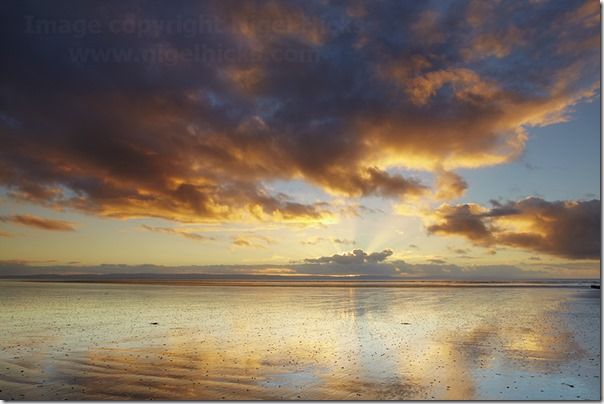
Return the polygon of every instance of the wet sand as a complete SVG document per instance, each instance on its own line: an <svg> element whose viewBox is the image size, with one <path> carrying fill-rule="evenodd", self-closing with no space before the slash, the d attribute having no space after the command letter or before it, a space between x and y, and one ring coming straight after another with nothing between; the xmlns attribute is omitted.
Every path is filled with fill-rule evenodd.
<svg viewBox="0 0 604 404"><path fill-rule="evenodd" d="M377 287L205 286L72 283L0 282L0 399L51 399L396 399L600 399L600 291L582 287L445 287L399 288Z"/></svg>

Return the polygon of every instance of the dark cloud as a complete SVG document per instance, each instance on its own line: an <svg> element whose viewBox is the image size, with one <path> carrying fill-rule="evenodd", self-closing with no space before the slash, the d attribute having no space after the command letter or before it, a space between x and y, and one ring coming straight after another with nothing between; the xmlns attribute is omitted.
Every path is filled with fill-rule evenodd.
<svg viewBox="0 0 604 404"><path fill-rule="evenodd" d="M103 264L96 266L66 265L55 264L49 267L48 262L8 261L0 262L0 277L57 275L90 276L104 276L110 279L177 279L181 277L192 279L210 276L220 279L251 277L261 275L296 275L295 278L280 278L284 280L300 280L304 276L308 276L315 280L327 279L331 276L339 277L345 275L348 280L352 276L371 279L411 280L415 279L452 280L492 280L537 279L559 274L559 268L555 267L552 272L533 270L525 270L509 265L460 266L449 264L412 264L398 260L390 262L349 262L345 264L333 262L325 263L304 263L281 265L233 265L177 266ZM589 270L597 270L597 265L592 265Z"/></svg>
<svg viewBox="0 0 604 404"><path fill-rule="evenodd" d="M468 204L454 206L448 205L442 206L437 210L437 215L444 220L427 228L430 233L445 234L451 234L460 233L472 241L483 244L490 244L492 235L490 230L484 222L480 209L477 205Z"/></svg>
<svg viewBox="0 0 604 404"><path fill-rule="evenodd" d="M450 264L437 263L425 264L408 264L401 262L397 267L398 273L407 278L440 279L479 280L495 280L518 279L535 279L547 276L544 272L538 271L525 270L512 265L479 265L461 266Z"/></svg>
<svg viewBox="0 0 604 404"><path fill-rule="evenodd" d="M392 250L384 250L381 252L375 252L368 254L360 249L356 249L351 252L342 254L335 254L331 256L324 256L317 258L308 258L304 260L306 263L317 264L325 264L329 263L342 264L352 264L375 263L381 262L385 260L393 254Z"/></svg>
<svg viewBox="0 0 604 404"><path fill-rule="evenodd" d="M459 254L466 254L470 253L470 250L468 249L460 248L448 247L448 249L454 253Z"/></svg>
<svg viewBox="0 0 604 404"><path fill-rule="evenodd" d="M393 251L389 249L380 252L376 252L369 254L366 258L367 263L381 262L385 260L393 254Z"/></svg>
<svg viewBox="0 0 604 404"><path fill-rule="evenodd" d="M31 227L44 230L59 231L76 231L73 223L66 221L45 218L32 215L13 215L11 216L0 216L0 221L5 222L9 222Z"/></svg>
<svg viewBox="0 0 604 404"><path fill-rule="evenodd" d="M445 260L441 259L433 258L435 259L429 259L428 261L433 264L445 264L446 262Z"/></svg>
<svg viewBox="0 0 604 404"><path fill-rule="evenodd" d="M601 206L599 200L581 201L563 201L549 202L539 198L532 197L515 202L510 202L503 204L494 201L491 209L471 204L441 206L436 213L437 223L429 226L427 231L437 234L464 236L475 244L482 246L506 246L517 247L567 258L582 259L596 259L600 257Z"/></svg>
<svg viewBox="0 0 604 404"><path fill-rule="evenodd" d="M434 7L431 2L360 2L354 13L348 4L290 1L245 3L226 1L155 3L142 7L139 2L44 2L3 1L0 16L4 59L0 71L0 182L14 197L49 206L60 206L112 217L161 217L184 222L206 220L235 221L251 219L316 222L335 214L330 206L318 201L301 201L268 191L270 181L300 179L335 195L401 198L426 194L429 189L416 179L401 175L400 169L422 169L440 173L439 198L459 197L466 186L450 169L508 162L521 154L526 140L525 128L563 121L573 104L593 97L599 85L599 8L580 1L524 2L491 2L485 7L466 1ZM185 15L194 23L199 16L212 17L226 25L183 32L176 28ZM101 33L80 32L73 25L62 31L52 24L98 21ZM111 23L134 26L134 33L109 31ZM165 23L140 34L135 30L152 22ZM185 58L185 51L201 54L202 58ZM219 51L235 50L234 58ZM163 52L177 57L162 59Z"/></svg>

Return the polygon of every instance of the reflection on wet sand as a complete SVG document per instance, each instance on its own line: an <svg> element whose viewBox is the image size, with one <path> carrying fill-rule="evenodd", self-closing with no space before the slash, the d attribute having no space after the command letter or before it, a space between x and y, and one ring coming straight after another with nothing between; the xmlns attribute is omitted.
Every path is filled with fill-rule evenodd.
<svg viewBox="0 0 604 404"><path fill-rule="evenodd" d="M599 399L599 293L569 288L345 288L247 287L2 283L0 289L2 331L0 358L0 399L295 399Z"/></svg>

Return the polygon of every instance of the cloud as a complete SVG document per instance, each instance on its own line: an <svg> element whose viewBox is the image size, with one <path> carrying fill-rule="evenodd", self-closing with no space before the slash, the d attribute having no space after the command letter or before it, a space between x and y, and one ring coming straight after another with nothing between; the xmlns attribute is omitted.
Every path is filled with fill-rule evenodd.
<svg viewBox="0 0 604 404"><path fill-rule="evenodd" d="M320 243L327 242L331 242L336 244L347 245L353 245L357 243L353 240L338 238L315 237L310 238L299 242L303 245L316 245Z"/></svg>
<svg viewBox="0 0 604 404"><path fill-rule="evenodd" d="M320 243L329 240L323 237L314 237L304 240L302 240L299 242L303 245L316 245Z"/></svg>
<svg viewBox="0 0 604 404"><path fill-rule="evenodd" d="M456 248L449 246L448 249L452 252L456 254L460 254L462 255L469 254L471 250L462 248Z"/></svg>
<svg viewBox="0 0 604 404"><path fill-rule="evenodd" d="M435 223L428 226L428 231L434 234L463 236L478 246L511 246L571 259L597 259L600 255L600 227L601 217L599 200L581 201L561 201L549 202L539 198L533 197L503 204L493 200L491 209L476 204L442 205L435 213Z"/></svg>
<svg viewBox="0 0 604 404"><path fill-rule="evenodd" d="M442 205L436 212L436 217L443 218L439 222L428 227L429 233L442 234L461 234L475 243L488 245L492 243L492 236L490 231L483 219L483 215L485 211L481 206L474 204L465 204L461 205Z"/></svg>
<svg viewBox="0 0 604 404"><path fill-rule="evenodd" d="M496 280L558 278L563 269L565 277L571 277L577 273L587 276L598 277L598 263L575 268L571 265L563 268L554 265L537 270L527 270L511 265L482 265L462 266L438 263L421 263L413 264L400 260L388 262L366 262L354 261L342 262L303 263L279 265L221 265L187 266L133 265L109 264L90 266L69 264L63 265L53 262L36 262L13 260L0 262L0 277L60 275L103 277L116 280L123 279L203 279L209 277L216 279L242 279L246 276L268 275L273 276L296 276L288 279L301 279L305 276L315 280L339 277L366 279L401 280Z"/></svg>
<svg viewBox="0 0 604 404"><path fill-rule="evenodd" d="M239 247L261 248L265 248L270 245L277 244L277 241L270 237L260 235L250 234L244 234L240 235L232 236L232 245Z"/></svg>
<svg viewBox="0 0 604 404"><path fill-rule="evenodd" d="M159 227L150 226L146 225L142 225L141 227L146 230L153 232L161 233L166 234L177 235L189 239L197 241L212 241L216 239L213 237L207 236L184 229L175 228Z"/></svg>
<svg viewBox="0 0 604 404"><path fill-rule="evenodd" d="M408 264L404 262L399 262L396 268L398 273L405 278L467 280L495 280L518 279L535 279L549 276L546 272L535 270L527 270L511 265L477 265L461 266L450 264L445 264L438 262L427 264Z"/></svg>
<svg viewBox="0 0 604 404"><path fill-rule="evenodd" d="M337 238L333 238L332 241L337 244L349 245L353 245L357 243L353 240L343 239Z"/></svg>
<svg viewBox="0 0 604 404"><path fill-rule="evenodd" d="M73 223L66 221L45 218L32 215L13 215L11 216L1 216L0 221L5 222L9 222L22 225L44 230L57 231L75 231Z"/></svg>
<svg viewBox="0 0 604 404"><path fill-rule="evenodd" d="M55 260L41 260L19 259L10 259L8 260L0 260L0 267L6 270L6 269L14 266L19 267L29 267L36 268L44 270L49 269L49 273L52 273L52 267L44 266L50 264L55 264L59 263Z"/></svg>
<svg viewBox="0 0 604 404"><path fill-rule="evenodd" d="M446 261L442 259L434 258L433 259L429 259L428 261L433 264L446 264Z"/></svg>
<svg viewBox="0 0 604 404"><path fill-rule="evenodd" d="M329 222L337 215L329 197L319 201L295 199L269 190L273 181L301 180L332 195L351 197L377 196L399 200L431 194L428 186L400 172L410 168L440 173L439 198L457 197L465 190L464 181L449 171L508 162L523 153L528 128L566 121L573 106L597 96L600 63L598 41L599 8L576 2L493 3L483 7L467 1L453 7L433 9L430 2L371 2L358 13L339 3L262 2L244 6L236 2L218 1L141 9L127 1L108 5L84 3L67 7L18 1L4 6L2 14L2 43L7 57L1 68L0 81L5 107L0 118L0 183L13 198L110 217L159 217L182 222L263 220L296 223ZM23 26L24 14L40 20L97 20L104 29L110 21L175 20L181 16L212 16L226 24L222 30L178 33L163 30L139 35L101 33L93 35L27 33ZM209 58L194 60L178 57L170 63L82 59L82 53L127 49L136 53L166 50L176 53L198 49ZM218 50L236 50L237 58L222 57Z"/></svg>
<svg viewBox="0 0 604 404"><path fill-rule="evenodd" d="M437 173L436 182L436 191L435 198L439 200L449 200L458 198L462 196L468 187L467 182L461 177L453 172L441 171Z"/></svg>
<svg viewBox="0 0 604 404"><path fill-rule="evenodd" d="M314 264L325 264L329 263L344 264L352 264L375 263L381 262L385 260L394 253L392 250L384 250L380 252L374 252L370 254L365 253L362 249L356 249L351 252L342 254L335 254L331 256L324 256L317 258L308 258L304 260L304 262Z"/></svg>

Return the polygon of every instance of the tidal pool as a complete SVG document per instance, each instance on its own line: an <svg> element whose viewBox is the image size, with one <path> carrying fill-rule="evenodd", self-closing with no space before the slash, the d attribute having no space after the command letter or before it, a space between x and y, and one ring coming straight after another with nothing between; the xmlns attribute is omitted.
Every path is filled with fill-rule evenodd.
<svg viewBox="0 0 604 404"><path fill-rule="evenodd" d="M0 282L0 400L112 399L363 399L522 399L545 400L568 399L600 399L600 292L584 287L368 287L208 286L8 282Z"/></svg>

